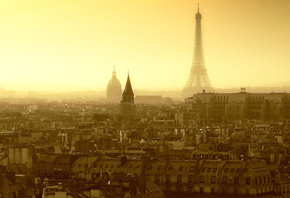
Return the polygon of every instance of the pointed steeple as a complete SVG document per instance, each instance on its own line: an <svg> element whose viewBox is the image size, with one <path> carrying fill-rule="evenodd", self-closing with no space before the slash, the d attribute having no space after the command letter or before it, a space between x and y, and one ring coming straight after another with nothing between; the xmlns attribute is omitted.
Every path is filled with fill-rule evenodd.
<svg viewBox="0 0 290 198"><path fill-rule="evenodd" d="M134 95L130 80L129 74L128 72L128 76L125 88L123 94L124 95Z"/></svg>

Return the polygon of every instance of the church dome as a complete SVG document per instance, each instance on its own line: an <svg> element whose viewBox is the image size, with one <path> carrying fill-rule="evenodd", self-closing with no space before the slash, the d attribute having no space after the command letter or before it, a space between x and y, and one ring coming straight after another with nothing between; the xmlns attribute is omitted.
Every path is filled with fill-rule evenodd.
<svg viewBox="0 0 290 198"><path fill-rule="evenodd" d="M107 100L110 102L120 102L122 94L121 84L119 80L116 77L115 67L112 73L112 77L110 81L108 82L107 89Z"/></svg>
<svg viewBox="0 0 290 198"><path fill-rule="evenodd" d="M108 83L108 87L120 87L121 89L121 85L120 81L115 77L117 76L113 76L112 78Z"/></svg>

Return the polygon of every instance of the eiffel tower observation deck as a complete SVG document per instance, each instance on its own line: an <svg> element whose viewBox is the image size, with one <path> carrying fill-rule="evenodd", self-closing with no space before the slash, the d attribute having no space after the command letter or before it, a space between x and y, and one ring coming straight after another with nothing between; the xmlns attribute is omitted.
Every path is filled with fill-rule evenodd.
<svg viewBox="0 0 290 198"><path fill-rule="evenodd" d="M201 19L202 17L199 11L199 5L198 7L198 11L196 15L195 16L196 22L195 37L194 54L192 66L190 72L190 74L185 87L183 89L181 94L181 98L185 98L190 97L195 93L200 93L205 91L208 92L213 92L214 90L212 86L211 85L209 78L207 74L207 70L205 66L203 51L202 36L201 23Z"/></svg>

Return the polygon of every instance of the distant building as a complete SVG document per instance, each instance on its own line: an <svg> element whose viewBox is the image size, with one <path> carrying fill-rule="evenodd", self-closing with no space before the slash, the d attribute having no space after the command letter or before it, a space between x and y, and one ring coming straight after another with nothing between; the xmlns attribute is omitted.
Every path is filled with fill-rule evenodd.
<svg viewBox="0 0 290 198"><path fill-rule="evenodd" d="M163 97L159 95L142 95L140 96L136 96L135 100L137 105L138 103L142 104L159 104L163 102Z"/></svg>
<svg viewBox="0 0 290 198"><path fill-rule="evenodd" d="M35 167L35 158L34 153L35 155L34 147L20 146L11 146L8 150L8 169L18 174L28 174L28 175L32 173Z"/></svg>
<svg viewBox="0 0 290 198"><path fill-rule="evenodd" d="M122 115L133 116L135 115L136 111L136 107L134 103L134 95L133 90L131 84L129 74L128 76L125 88L122 96L122 100L120 104L120 112Z"/></svg>
<svg viewBox="0 0 290 198"><path fill-rule="evenodd" d="M198 119L219 121L226 120L256 119L271 120L277 120L281 118L290 118L290 93L248 93L243 90L239 93L210 93L202 92L204 93L194 94L192 97L185 99L186 106L193 111L197 115Z"/></svg>
<svg viewBox="0 0 290 198"><path fill-rule="evenodd" d="M107 100L108 102L112 102L117 103L121 101L122 92L121 85L120 81L116 78L116 76L115 67L112 73L112 78L109 82L107 86Z"/></svg>

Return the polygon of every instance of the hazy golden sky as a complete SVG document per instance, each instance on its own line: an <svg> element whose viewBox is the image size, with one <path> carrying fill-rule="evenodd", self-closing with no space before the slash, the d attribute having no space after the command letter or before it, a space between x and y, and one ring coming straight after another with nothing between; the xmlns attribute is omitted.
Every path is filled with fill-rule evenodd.
<svg viewBox="0 0 290 198"><path fill-rule="evenodd" d="M105 90L114 65L116 65L117 77L124 88L128 69L129 70L133 89L181 89L186 83L192 63L194 45L195 17L198 1L200 5L200 11L202 15L202 25L205 62L211 82L214 87L253 86L266 85L283 82L290 82L290 0L284 0L126 0L0 0L0 86L7 89L44 90L53 89L60 91L68 91L85 89Z"/></svg>

